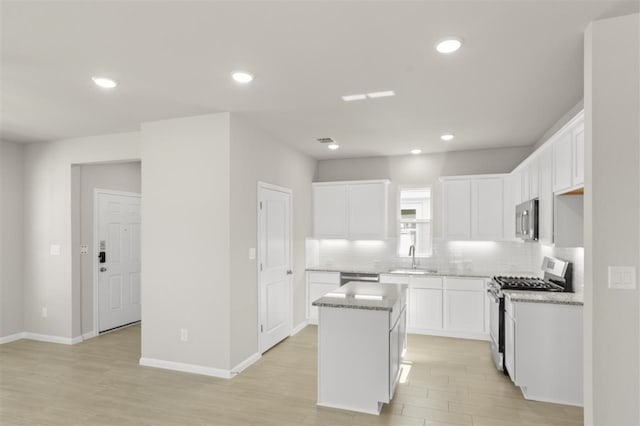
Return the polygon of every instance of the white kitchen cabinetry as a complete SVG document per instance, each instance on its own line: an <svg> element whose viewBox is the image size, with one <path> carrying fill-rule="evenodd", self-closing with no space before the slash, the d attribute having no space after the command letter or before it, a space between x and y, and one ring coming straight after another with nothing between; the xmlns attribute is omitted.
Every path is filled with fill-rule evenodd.
<svg viewBox="0 0 640 426"><path fill-rule="evenodd" d="M310 324L318 324L318 307L312 306L312 302L320 298L340 286L340 273L336 272L325 272L307 271L307 319Z"/></svg>
<svg viewBox="0 0 640 426"><path fill-rule="evenodd" d="M378 181L361 181L318 183L312 183L313 197L313 203L314 237L320 239L383 239L387 238L388 186L389 181L382 180Z"/></svg>
<svg viewBox="0 0 640 426"><path fill-rule="evenodd" d="M373 284L381 287L380 291L385 299L395 298L391 310L356 308L350 303L344 306L320 306L319 311L318 342L318 378L317 401L318 405L379 415L384 403L391 402L400 374L404 348L404 338L406 315L406 301L403 288L397 290L385 285Z"/></svg>
<svg viewBox="0 0 640 426"><path fill-rule="evenodd" d="M441 177L443 194L443 238L449 240L504 240L504 175L485 175L481 176Z"/></svg>
<svg viewBox="0 0 640 426"><path fill-rule="evenodd" d="M516 385L520 386L526 399L581 406L583 402L583 357L582 306L548 303L512 302L510 298L505 297L505 338L505 362L510 376Z"/></svg>
<svg viewBox="0 0 640 426"><path fill-rule="evenodd" d="M552 145L553 153L553 191L556 193L562 193L571 191L577 188L581 188L584 183L584 115L582 112L572 120L567 125L558 135L553 137Z"/></svg>
<svg viewBox="0 0 640 426"><path fill-rule="evenodd" d="M443 286L441 277L414 277L410 278L408 302L408 315L407 328L409 332L414 333L414 332L426 334L430 331L442 330L443 326Z"/></svg>
<svg viewBox="0 0 640 426"><path fill-rule="evenodd" d="M485 280L473 278L446 277L444 281L444 329L449 331L462 333L477 334L485 334Z"/></svg>
<svg viewBox="0 0 640 426"><path fill-rule="evenodd" d="M539 241L546 244L553 244L554 201L553 192L553 169L552 171L553 160L552 147L546 147L538 154L539 176L539 196L538 211Z"/></svg>
<svg viewBox="0 0 640 426"><path fill-rule="evenodd" d="M340 184L313 184L313 210L314 234L316 238L345 238L348 233L347 222L347 186Z"/></svg>
<svg viewBox="0 0 640 426"><path fill-rule="evenodd" d="M486 280L482 278L447 277L422 275L380 274L380 282L390 284L407 284L407 333L456 337L485 340L489 340L488 300L485 294Z"/></svg>
<svg viewBox="0 0 640 426"><path fill-rule="evenodd" d="M442 181L443 215L443 238L451 240L467 240L471 238L471 179L448 179Z"/></svg>

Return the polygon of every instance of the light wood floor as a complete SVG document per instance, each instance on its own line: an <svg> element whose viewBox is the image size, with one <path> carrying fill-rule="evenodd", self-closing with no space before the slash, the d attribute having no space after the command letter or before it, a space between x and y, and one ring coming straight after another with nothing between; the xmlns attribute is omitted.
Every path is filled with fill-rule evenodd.
<svg viewBox="0 0 640 426"><path fill-rule="evenodd" d="M234 379L227 380L138 366L140 343L140 326L135 326L70 346L23 340L0 346L0 425L19 425L341 425L484 425L488 426L547 425L571 426L583 424L582 408L526 401L506 377L498 373L491 362L488 342L410 335L406 360L412 365L407 383L399 384L394 401L385 407L380 417L316 407L316 328L311 326L280 344L264 355L262 359Z"/></svg>

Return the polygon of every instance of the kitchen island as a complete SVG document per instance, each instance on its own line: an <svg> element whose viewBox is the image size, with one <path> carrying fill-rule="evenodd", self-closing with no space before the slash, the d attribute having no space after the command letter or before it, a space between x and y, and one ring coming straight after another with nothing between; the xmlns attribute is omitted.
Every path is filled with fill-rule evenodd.
<svg viewBox="0 0 640 426"><path fill-rule="evenodd" d="M353 282L349 282L312 303L319 308L318 333L318 405L379 415L384 403L390 402L401 373L400 367L406 346L406 285Z"/></svg>

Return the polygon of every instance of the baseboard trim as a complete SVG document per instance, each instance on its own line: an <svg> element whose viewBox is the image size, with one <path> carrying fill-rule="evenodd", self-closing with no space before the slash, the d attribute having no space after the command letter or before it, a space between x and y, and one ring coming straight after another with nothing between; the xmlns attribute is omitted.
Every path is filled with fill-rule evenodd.
<svg viewBox="0 0 640 426"><path fill-rule="evenodd" d="M261 359L262 355L257 352L247 358L232 368L230 372L232 376L234 376L240 373L247 368L256 362Z"/></svg>
<svg viewBox="0 0 640 426"><path fill-rule="evenodd" d="M290 336L293 336L297 334L309 325L309 324L307 320L305 320L303 321L295 327L293 329L291 332Z"/></svg>
<svg viewBox="0 0 640 426"><path fill-rule="evenodd" d="M81 337L71 338L58 336L37 334L38 333L24 332L25 336L24 338L32 340L44 342L71 345L81 341Z"/></svg>
<svg viewBox="0 0 640 426"><path fill-rule="evenodd" d="M141 357L138 363L142 366L158 368L183 372L203 375L228 379L232 377L231 371L198 365L177 362Z"/></svg>
<svg viewBox="0 0 640 426"><path fill-rule="evenodd" d="M8 336L0 337L0 344L3 344L8 343L26 338L26 333L24 332L19 332L21 333L16 333Z"/></svg>
<svg viewBox="0 0 640 426"><path fill-rule="evenodd" d="M465 339L477 340L490 341L490 336L489 334L474 332L469 332L445 330L435 330L423 329L407 328L407 333L412 334L429 335L443 337L447 337Z"/></svg>
<svg viewBox="0 0 640 426"><path fill-rule="evenodd" d="M82 339L85 340L87 340L95 337L98 335L95 331L91 331L86 333L85 332L82 336Z"/></svg>

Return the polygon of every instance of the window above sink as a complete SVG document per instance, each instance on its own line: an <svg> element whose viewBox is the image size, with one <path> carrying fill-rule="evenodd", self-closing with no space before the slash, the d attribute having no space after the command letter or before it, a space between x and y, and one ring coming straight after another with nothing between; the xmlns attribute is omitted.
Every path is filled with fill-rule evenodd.
<svg viewBox="0 0 640 426"><path fill-rule="evenodd" d="M409 257L410 247L415 245L415 257L429 257L432 253L432 208L431 187L409 187L405 188L400 188L398 200L398 257Z"/></svg>

